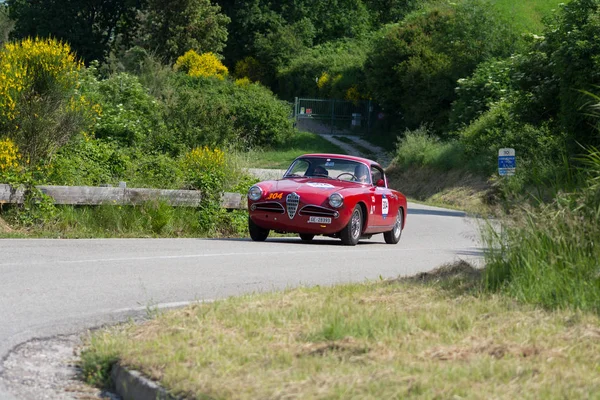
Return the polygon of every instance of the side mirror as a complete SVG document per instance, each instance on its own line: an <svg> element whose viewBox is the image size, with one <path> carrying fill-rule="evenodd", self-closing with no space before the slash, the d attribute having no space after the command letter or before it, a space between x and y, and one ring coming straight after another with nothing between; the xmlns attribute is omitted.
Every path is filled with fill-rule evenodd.
<svg viewBox="0 0 600 400"><path fill-rule="evenodd" d="M379 179L376 183L376 186L379 187L385 187L385 181L383 179Z"/></svg>

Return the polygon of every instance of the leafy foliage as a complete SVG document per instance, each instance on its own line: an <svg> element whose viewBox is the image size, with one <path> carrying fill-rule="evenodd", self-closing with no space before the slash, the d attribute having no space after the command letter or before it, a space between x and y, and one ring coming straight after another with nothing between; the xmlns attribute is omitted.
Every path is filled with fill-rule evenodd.
<svg viewBox="0 0 600 400"><path fill-rule="evenodd" d="M499 60L494 59L483 62L478 65L473 75L467 78L462 78L458 80L456 90L457 99L452 105L450 117L450 123L453 128L459 128L467 125L490 109L493 104L506 99L513 90L512 72L514 67L512 59L503 59Z"/></svg>

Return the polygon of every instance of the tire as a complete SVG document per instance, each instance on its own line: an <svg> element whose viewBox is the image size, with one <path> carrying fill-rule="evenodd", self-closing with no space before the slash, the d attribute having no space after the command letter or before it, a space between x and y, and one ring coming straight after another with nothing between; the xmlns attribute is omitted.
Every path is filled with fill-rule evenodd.
<svg viewBox="0 0 600 400"><path fill-rule="evenodd" d="M400 240L402 234L403 226L403 210L399 208L398 213L394 227L391 231L384 233L384 239L387 244L397 244Z"/></svg>
<svg viewBox="0 0 600 400"><path fill-rule="evenodd" d="M299 234L300 237L303 242L311 242L313 239L315 235L313 234L301 234L303 233Z"/></svg>
<svg viewBox="0 0 600 400"><path fill-rule="evenodd" d="M340 233L340 237L344 245L355 246L358 242L361 236L363 218L362 215L362 210L360 205L356 205L352 213L352 215L348 224Z"/></svg>
<svg viewBox="0 0 600 400"><path fill-rule="evenodd" d="M266 240L268 236L270 231L259 226L254 223L251 218L248 218L248 225L250 236L253 241L257 241L261 242Z"/></svg>

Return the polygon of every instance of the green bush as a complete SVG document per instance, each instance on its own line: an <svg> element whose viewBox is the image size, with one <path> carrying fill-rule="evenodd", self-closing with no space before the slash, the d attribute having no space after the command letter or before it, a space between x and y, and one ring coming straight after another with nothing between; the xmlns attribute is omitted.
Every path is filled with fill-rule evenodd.
<svg viewBox="0 0 600 400"><path fill-rule="evenodd" d="M280 143L293 132L290 105L277 99L268 89L258 84L239 86L232 81L198 77L194 78L179 74L171 81L175 89L165 101L166 109L165 121L169 129L180 142L191 148L207 145L213 147L229 145L241 148L246 148Z"/></svg>
<svg viewBox="0 0 600 400"><path fill-rule="evenodd" d="M181 189L185 188L185 175L177 160L167 155L159 153L143 153L139 151L129 153L133 161L129 164L129 168L125 173L122 179L127 181L128 187L138 187L164 189Z"/></svg>
<svg viewBox="0 0 600 400"><path fill-rule="evenodd" d="M101 111L95 126L95 133L98 138L116 141L124 146L142 146L154 137L159 136L164 129L164 125L160 117L161 111L159 103L148 92L142 85L137 77L126 73L119 73L112 75L107 79L102 80L97 78L95 67L90 67L84 80L82 90L84 94L100 105Z"/></svg>
<svg viewBox="0 0 600 400"><path fill-rule="evenodd" d="M82 136L72 141L59 151L48 168L49 169L43 183L58 185L81 186L97 186L103 184L115 184L125 175L131 164L131 158L115 143L111 143Z"/></svg>

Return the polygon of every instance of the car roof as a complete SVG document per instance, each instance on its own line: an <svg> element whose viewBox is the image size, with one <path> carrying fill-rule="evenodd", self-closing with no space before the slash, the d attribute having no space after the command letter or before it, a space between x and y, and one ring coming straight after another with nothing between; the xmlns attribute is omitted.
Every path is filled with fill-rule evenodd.
<svg viewBox="0 0 600 400"><path fill-rule="evenodd" d="M380 164L372 160L366 158L354 156L337 154L321 153L314 153L310 154L305 154L296 158L311 157L318 157L331 158L342 159L359 162L364 163L370 165L376 165L381 168Z"/></svg>

